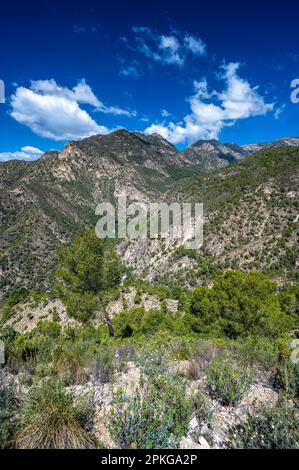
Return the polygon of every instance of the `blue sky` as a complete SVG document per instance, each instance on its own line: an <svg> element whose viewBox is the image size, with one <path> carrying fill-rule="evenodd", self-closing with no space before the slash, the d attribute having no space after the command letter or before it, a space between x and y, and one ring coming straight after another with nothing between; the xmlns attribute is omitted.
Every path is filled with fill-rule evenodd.
<svg viewBox="0 0 299 470"><path fill-rule="evenodd" d="M254 1L246 3L237 2L167 1L96 1L72 2L55 0L50 2L7 2L1 6L0 53L0 78L5 82L5 104L0 104L0 160L15 158L34 159L44 151L62 148L68 140L75 140L97 133L103 134L122 127L132 131L158 132L180 148L200 138L219 138L222 142L234 141L241 144L273 140L285 136L298 136L299 104L292 104L290 98L292 80L299 78L298 21L299 8L295 2L282 2L278 5Z"/></svg>

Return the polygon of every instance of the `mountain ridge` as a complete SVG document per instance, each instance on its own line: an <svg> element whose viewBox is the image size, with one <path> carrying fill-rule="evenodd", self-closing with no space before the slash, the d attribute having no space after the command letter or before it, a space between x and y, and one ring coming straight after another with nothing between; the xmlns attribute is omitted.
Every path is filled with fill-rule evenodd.
<svg viewBox="0 0 299 470"><path fill-rule="evenodd" d="M114 203L118 195L126 195L129 201L161 201L169 202L189 200L198 193L204 196L205 209L209 220L219 219L219 211L233 207L241 225L247 221L247 215L263 203L265 214L273 212L265 198L269 197L273 205L285 204L288 210L271 216L267 229L269 233L277 231L280 237L285 229L292 247L295 231L293 221L298 214L294 205L296 201L296 191L294 182L298 183L298 151L295 147L263 150L232 165L227 165L211 173L205 171L161 137L118 131L107 136L96 136L77 142L70 142L60 153L50 152L35 162L11 161L0 164L0 187L2 194L0 205L1 227L0 287L3 297L18 286L47 289L50 285L56 250L61 243L69 242L75 234L96 223L95 208L99 202L108 201ZM124 243L121 247L122 254L136 272L141 271L145 278L157 278L178 266L171 257L176 248L171 246L163 247L159 240L152 243ZM234 229L236 221L227 226L225 220L220 219L215 233L210 224L210 235L207 239L210 255L206 259L220 258L226 264L228 253L234 253L233 249L224 247L232 243L241 249L241 241L247 229ZM242 204L242 209L238 209L242 187L253 203L253 207ZM256 228L254 232L257 237L261 236L263 220L258 220L253 212ZM237 232L240 240L226 235L220 244L221 230ZM241 251L237 257L237 266L245 265ZM260 192L256 186L257 180L263 188L261 196L256 197ZM263 246L270 240L267 234L264 238ZM289 249L285 245L279 256ZM190 266L190 261L186 260L186 266ZM257 268L264 263L257 262Z"/></svg>

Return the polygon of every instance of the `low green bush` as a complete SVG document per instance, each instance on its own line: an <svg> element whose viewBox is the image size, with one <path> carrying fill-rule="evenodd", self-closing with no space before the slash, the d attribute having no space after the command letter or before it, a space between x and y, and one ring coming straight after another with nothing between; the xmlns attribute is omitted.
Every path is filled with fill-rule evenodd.
<svg viewBox="0 0 299 470"><path fill-rule="evenodd" d="M8 381L4 374L0 370L0 449L11 448L11 440L15 431L16 425L16 418L20 402L17 396L14 384Z"/></svg>
<svg viewBox="0 0 299 470"><path fill-rule="evenodd" d="M92 359L90 355L86 344L80 340L76 342L69 342L59 345L54 354L53 363L55 373L66 385L83 384L87 382L89 378L87 368L91 363Z"/></svg>
<svg viewBox="0 0 299 470"><path fill-rule="evenodd" d="M299 398L299 364L294 364L290 361L285 361L277 366L276 370L274 374L272 383L273 387L279 391L282 391L287 397L294 398Z"/></svg>
<svg viewBox="0 0 299 470"><path fill-rule="evenodd" d="M206 423L211 421L213 417L213 407L212 400L208 397L202 392L198 391L196 395L194 396L193 401L193 406L194 410L197 420L200 424Z"/></svg>
<svg viewBox="0 0 299 470"><path fill-rule="evenodd" d="M234 342L229 342L227 346L231 355L244 364L250 366L256 366L265 371L269 370L277 364L279 357L279 344L272 339L265 337L257 336L253 336Z"/></svg>
<svg viewBox="0 0 299 470"><path fill-rule="evenodd" d="M212 362L210 369L208 371L208 385L213 395L224 405L235 406L240 402L252 384L252 373L247 369L238 367L232 362L228 360L219 359Z"/></svg>
<svg viewBox="0 0 299 470"><path fill-rule="evenodd" d="M191 411L191 404L185 397L185 393L184 386L178 383L174 384L169 381L166 377L161 377L154 382L145 385L142 389L136 390L133 396L127 396L121 391L116 395L110 415L109 429L112 436L121 448L138 449L157 449L174 448L177 446L179 438L183 436L187 432Z"/></svg>
<svg viewBox="0 0 299 470"><path fill-rule="evenodd" d="M109 383L113 376L115 368L114 360L115 358L115 351L113 348L106 347L99 349L96 353L94 357L92 368L92 374L95 380L104 383Z"/></svg>
<svg viewBox="0 0 299 470"><path fill-rule="evenodd" d="M267 407L263 407L255 411L254 414L250 414L247 419L243 424L233 427L230 431L233 441L234 447L250 449L299 449L299 443L298 410L286 403L278 403L275 407L271 408Z"/></svg>

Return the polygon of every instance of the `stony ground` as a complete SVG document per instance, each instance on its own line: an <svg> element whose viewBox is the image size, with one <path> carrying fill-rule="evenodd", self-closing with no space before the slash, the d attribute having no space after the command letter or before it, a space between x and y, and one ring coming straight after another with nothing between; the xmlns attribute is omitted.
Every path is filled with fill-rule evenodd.
<svg viewBox="0 0 299 470"><path fill-rule="evenodd" d="M229 433L229 428L246 420L247 415L252 412L260 405L274 406L278 399L278 394L264 383L256 381L239 404L233 407L223 406L211 396L207 384L206 376L198 380L190 381L187 391L189 397L195 396L198 391L203 391L210 404L210 418L201 419L193 414L190 420L187 434L181 440L178 446L182 449L223 449L233 447ZM94 439L106 448L118 448L117 443L113 441L108 429L108 417L112 406L113 398L118 390L122 389L127 396L132 396L140 386L140 380L143 370L133 362L128 362L123 371L115 373L112 381L108 383L103 383L91 375L89 382L79 385L74 385L67 387L68 391L77 396L89 395L92 399L92 405L94 409L94 419L91 434ZM30 388L23 384L22 373L17 376L7 375L7 379L16 381L19 396L24 397ZM170 370L186 370L189 366L188 360L171 364Z"/></svg>

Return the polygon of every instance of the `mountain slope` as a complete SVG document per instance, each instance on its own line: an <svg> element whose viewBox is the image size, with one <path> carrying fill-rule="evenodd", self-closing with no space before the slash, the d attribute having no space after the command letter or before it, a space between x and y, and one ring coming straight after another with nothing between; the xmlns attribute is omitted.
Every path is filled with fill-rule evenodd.
<svg viewBox="0 0 299 470"><path fill-rule="evenodd" d="M183 157L173 146L158 136L146 136L136 133L131 134L125 131L118 131L106 136L95 136L82 141L69 143L62 152L51 152L44 155L40 160L33 162L9 162L0 164L1 199L0 286L4 293L19 285L31 288L37 285L45 288L49 285L56 249L59 244L68 240L85 226L95 223L95 206L102 201L113 201L117 195L127 195L130 200L156 200L179 179L195 173L194 165Z"/></svg>
<svg viewBox="0 0 299 470"><path fill-rule="evenodd" d="M184 155L191 161L199 166L203 172L207 172L222 168L239 161L248 155L248 151L234 143L223 144L214 139L215 140L200 140L191 145L184 151Z"/></svg>
<svg viewBox="0 0 299 470"><path fill-rule="evenodd" d="M260 150L270 148L294 147L299 147L299 137L286 137L288 138L283 138L276 141L262 143L245 145L241 147L247 152L250 153L254 153Z"/></svg>
<svg viewBox="0 0 299 470"><path fill-rule="evenodd" d="M9 162L0 164L1 203L0 280L1 296L7 295L14 287L23 286L29 288L47 288L50 284L57 246L69 240L87 225L95 225L95 206L102 201L114 201L117 195L127 195L130 201L203 201L206 220L203 250L194 257L184 253L179 246L161 240L124 241L119 248L125 261L137 275L145 279L157 281L173 276L173 283L179 282L181 273L183 278L198 278L199 260L215 267L240 267L246 269L264 269L280 276L294 276L295 261L298 257L296 239L298 232L298 167L299 149L289 147L265 150L211 174L203 174L200 166L160 137L118 131L106 136L98 136L68 144L62 152L49 152L36 162Z"/></svg>
<svg viewBox="0 0 299 470"><path fill-rule="evenodd" d="M143 240L138 243L127 242L122 253L125 260L139 276L145 279L174 286L190 285L207 280L214 269L228 269L261 270L273 277L280 278L283 283L286 278L294 279L298 277L297 267L299 255L298 247L299 219L299 148L283 148L262 151L236 164L213 173L199 176L189 181L178 183L176 190L167 195L168 201L203 202L205 219L204 230L204 244L199 253L190 252L178 244L172 244L167 241Z"/></svg>

